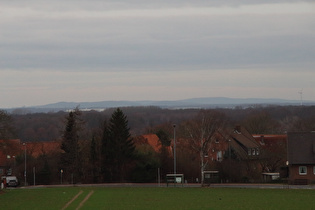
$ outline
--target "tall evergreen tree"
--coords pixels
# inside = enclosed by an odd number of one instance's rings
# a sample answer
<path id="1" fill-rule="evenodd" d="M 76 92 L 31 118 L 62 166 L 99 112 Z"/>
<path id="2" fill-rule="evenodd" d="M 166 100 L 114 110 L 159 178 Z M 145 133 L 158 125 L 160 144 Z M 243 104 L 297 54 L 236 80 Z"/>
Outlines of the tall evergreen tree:
<path id="1" fill-rule="evenodd" d="M 124 181 L 126 173 L 126 168 L 128 164 L 132 159 L 135 148 L 134 144 L 129 131 L 128 122 L 127 118 L 124 114 L 121 109 L 117 108 L 112 115 L 108 126 L 104 126 L 104 130 L 102 143 L 103 163 L 103 168 L 105 173 L 105 177 L 107 177 L 107 181 Z"/>
<path id="2" fill-rule="evenodd" d="M 99 163 L 98 159 L 97 148 L 95 137 L 93 134 L 90 147 L 90 159 L 89 157 L 90 162 L 91 163 L 89 163 L 92 168 L 92 173 L 93 183 L 95 183 L 97 182 L 98 168 L 98 161 Z"/>
<path id="3" fill-rule="evenodd" d="M 3 140 L 9 139 L 14 137 L 14 131 L 13 122 L 11 117 L 6 111 L 2 110 L 0 110 L 0 139 L 5 139 Z"/>
<path id="4" fill-rule="evenodd" d="M 63 136 L 61 147 L 61 148 L 64 152 L 61 155 L 61 160 L 60 164 L 61 168 L 64 172 L 65 178 L 66 180 L 68 177 L 69 182 L 75 182 L 79 180 L 81 175 L 81 166 L 79 144 L 79 139 L 80 121 L 79 117 L 81 113 L 80 113 L 78 109 L 74 110 L 76 111 L 71 111 L 66 119 L 67 119 L 67 122 Z"/>
<path id="5" fill-rule="evenodd" d="M 103 174 L 103 178 L 105 182 L 111 182 L 113 181 L 114 173 L 113 171 L 115 163 L 114 161 L 115 159 L 115 155 L 114 157 L 115 151 L 113 141 L 110 137 L 110 133 L 108 125 L 106 121 L 105 121 L 103 126 L 102 143 L 101 153 L 102 155 L 102 159 L 101 161 L 102 165 L 101 169 Z"/>

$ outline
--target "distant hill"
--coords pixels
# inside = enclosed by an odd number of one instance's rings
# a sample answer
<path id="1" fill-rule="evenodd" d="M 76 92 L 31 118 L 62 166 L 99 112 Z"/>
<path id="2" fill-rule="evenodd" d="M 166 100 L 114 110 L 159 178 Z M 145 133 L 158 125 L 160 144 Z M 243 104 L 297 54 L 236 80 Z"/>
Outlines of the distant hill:
<path id="1" fill-rule="evenodd" d="M 181 100 L 157 101 L 110 101 L 88 102 L 61 102 L 39 106 L 25 107 L 10 109 L 6 110 L 13 113 L 20 114 L 42 112 L 51 112 L 66 111 L 78 107 L 83 110 L 101 110 L 110 108 L 121 107 L 154 106 L 162 108 L 174 109 L 201 108 L 230 108 L 241 107 L 245 108 L 247 107 L 260 105 L 261 106 L 280 105 L 278 106 L 291 105 L 296 106 L 302 103 L 298 100 L 290 100 L 270 98 L 271 99 L 253 98 L 237 98 L 215 97 L 210 97 L 206 98 L 194 98 Z M 309 106 L 311 105 L 315 105 L 315 101 L 303 101 L 303 105 Z"/>

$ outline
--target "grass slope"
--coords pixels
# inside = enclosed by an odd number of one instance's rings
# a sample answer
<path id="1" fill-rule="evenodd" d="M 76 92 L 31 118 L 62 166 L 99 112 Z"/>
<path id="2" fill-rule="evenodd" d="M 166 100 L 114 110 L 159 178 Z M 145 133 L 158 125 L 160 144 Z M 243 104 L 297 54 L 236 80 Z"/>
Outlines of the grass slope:
<path id="1" fill-rule="evenodd" d="M 85 202 L 81 209 L 135 209 L 139 210 L 144 209 L 313 209 L 315 205 L 315 190 L 279 189 L 244 189 L 212 188 L 94 188 L 68 187 L 66 188 L 19 189 L 7 190 L 2 194 L 0 194 L 0 209 L 61 209 L 77 194 L 82 190 L 83 192 L 78 198 L 69 205 L 67 209 L 76 209 L 84 198 L 92 191 L 94 191 L 93 195 Z"/>

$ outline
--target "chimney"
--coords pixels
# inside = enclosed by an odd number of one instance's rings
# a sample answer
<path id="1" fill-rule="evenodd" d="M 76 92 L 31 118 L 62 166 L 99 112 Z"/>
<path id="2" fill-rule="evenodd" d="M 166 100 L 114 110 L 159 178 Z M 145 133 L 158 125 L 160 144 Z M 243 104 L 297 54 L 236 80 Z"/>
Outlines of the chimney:
<path id="1" fill-rule="evenodd" d="M 239 133 L 241 133 L 241 126 L 240 125 L 236 125 L 235 130 Z"/>
<path id="2" fill-rule="evenodd" d="M 261 145 L 264 145 L 265 144 L 264 139 L 264 135 L 261 135 L 260 140 Z"/>

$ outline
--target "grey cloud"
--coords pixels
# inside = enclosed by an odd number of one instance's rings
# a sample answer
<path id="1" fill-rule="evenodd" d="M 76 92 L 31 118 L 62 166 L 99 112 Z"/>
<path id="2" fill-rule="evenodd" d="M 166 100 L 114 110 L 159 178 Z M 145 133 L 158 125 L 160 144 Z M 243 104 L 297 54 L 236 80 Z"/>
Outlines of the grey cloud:
<path id="1" fill-rule="evenodd" d="M 249 0 L 213 0 L 209 1 L 203 0 L 164 0 L 158 1 L 136 0 L 126 0 L 122 1 L 108 0 L 105 1 L 101 0 L 81 0 L 53 1 L 31 0 L 26 1 L 22 0 L 17 0 L 13 1 L 9 0 L 2 0 L 1 3 L 3 5 L 23 7 L 31 7 L 39 10 L 44 9 L 51 12 L 51 11 L 55 10 L 59 11 L 83 9 L 86 10 L 101 10 L 108 11 L 118 9 L 133 9 L 137 8 L 144 9 L 160 8 L 181 7 L 216 7 L 229 6 L 236 7 L 244 5 L 269 4 L 284 3 L 314 2 L 311 0 Z"/>
<path id="2" fill-rule="evenodd" d="M 15 21 L 13 25 L 2 23 L 3 28 L 0 55 L 3 59 L 1 63 L 2 68 L 8 69 L 12 68 L 21 69 L 37 68 L 44 69 L 86 70 L 121 69 L 149 68 L 153 69 L 168 68 L 180 69 L 185 68 L 228 68 L 252 65 L 277 65 L 285 63 L 289 64 L 295 62 L 312 62 L 315 48 L 315 42 L 312 28 L 314 15 L 276 16 L 259 15 L 243 16 L 226 16 L 158 18 L 88 19 L 71 20 L 41 19 L 29 19 L 23 20 L 19 23 Z"/>
<path id="3" fill-rule="evenodd" d="M 315 13 L 313 1 L 284 0 L 247 0 L 209 1 L 195 0 L 152 1 L 136 0 L 132 1 L 70 0 L 64 1 L 14 0 L 1 0 L 0 5 L 0 70 L 1 74 L 0 97 L 6 99 L 1 102 L 0 106 L 13 106 L 29 104 L 43 104 L 62 100 L 73 101 L 96 100 L 156 99 L 218 96 L 235 97 L 234 92 L 239 93 L 238 97 L 254 97 L 261 96 L 270 97 L 271 91 L 274 97 L 293 97 L 291 92 L 304 87 L 310 98 L 314 98 L 311 94 L 314 89 L 312 78 L 315 61 Z"/>

